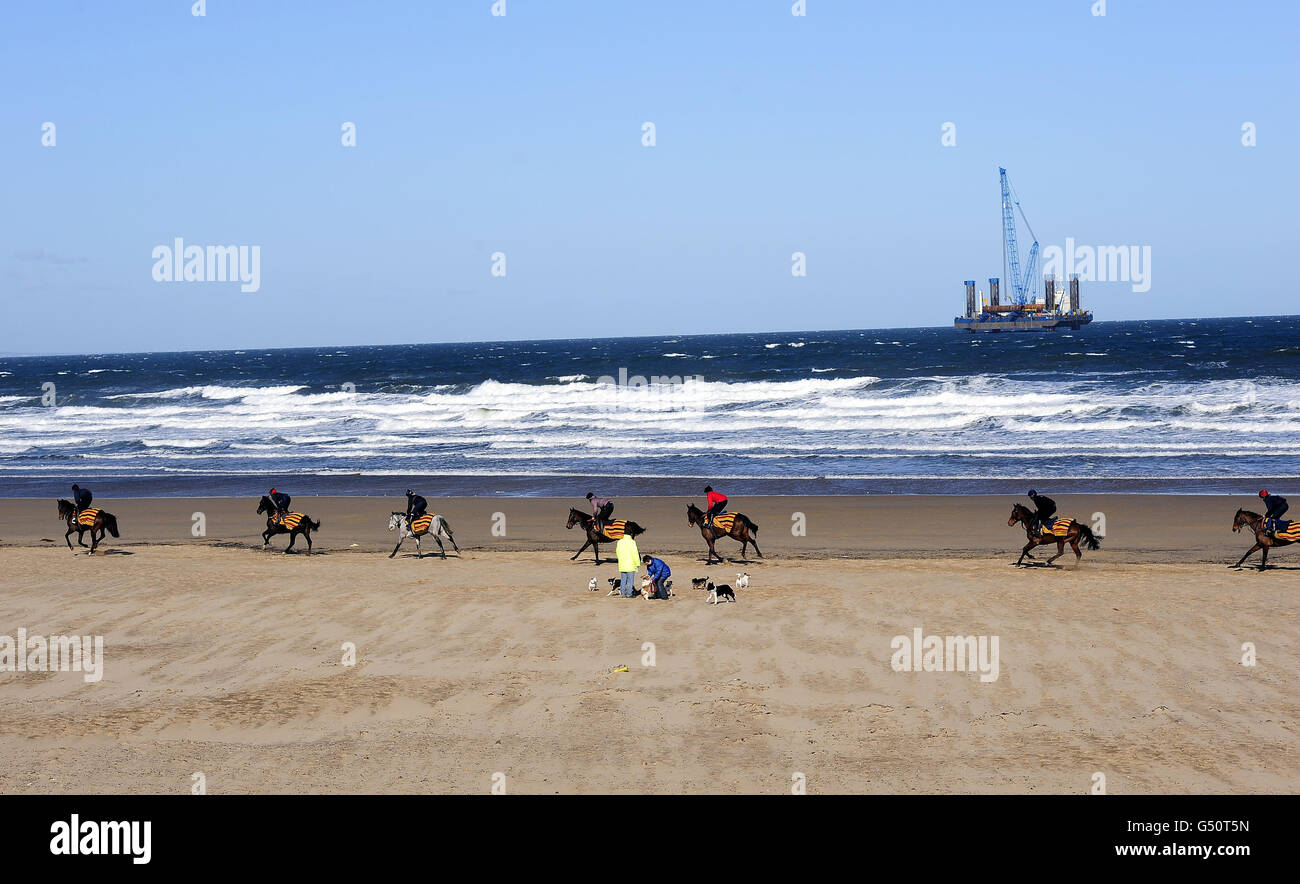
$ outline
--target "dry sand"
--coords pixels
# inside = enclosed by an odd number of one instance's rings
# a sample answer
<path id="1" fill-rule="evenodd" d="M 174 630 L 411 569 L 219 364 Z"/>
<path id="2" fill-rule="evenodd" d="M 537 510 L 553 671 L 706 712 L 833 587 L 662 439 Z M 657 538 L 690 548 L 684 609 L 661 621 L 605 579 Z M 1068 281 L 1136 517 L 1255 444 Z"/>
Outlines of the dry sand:
<path id="1" fill-rule="evenodd" d="M 1228 530 L 1233 512 L 1250 497 L 1058 496 L 1064 512 L 1085 518 L 1105 512 L 1108 536 L 1077 568 L 1012 568 L 1024 532 L 1006 527 L 1010 497 L 748 498 L 736 506 L 758 522 L 765 559 L 705 568 L 699 534 L 685 524 L 684 500 L 619 500 L 618 511 L 649 527 L 640 548 L 666 558 L 675 571 L 677 598 L 653 602 L 587 592 L 588 579 L 614 575 L 614 566 L 568 561 L 582 539 L 562 526 L 570 501 L 483 498 L 435 501 L 455 527 L 462 554 L 417 560 L 410 546 L 392 561 L 385 515 L 401 501 L 358 498 L 295 499 L 295 506 L 323 522 L 314 556 L 262 552 L 254 500 L 104 500 L 124 530 L 94 558 L 67 552 L 52 501 L 0 500 L 0 635 L 79 633 L 105 637 L 104 679 L 88 685 L 78 673 L 0 673 L 0 793 L 183 793 L 201 771 L 210 793 L 486 793 L 500 771 L 510 793 L 784 793 L 802 772 L 809 792 L 1085 793 L 1102 771 L 1109 793 L 1300 792 L 1300 653 L 1296 647 L 1300 546 L 1279 550 L 1268 573 L 1227 569 L 1251 543 Z M 927 634 L 998 636 L 1001 673 L 990 684 L 964 672 L 894 672 L 891 640 L 918 627 Z M 687 578 L 707 574 L 730 584 L 740 569 L 752 575 L 737 604 L 708 605 Z M 806 514 L 807 537 L 791 535 L 792 513 Z M 1241 665 L 1244 642 L 1255 643 L 1258 666 Z M 345 641 L 356 645 L 356 666 L 340 665 Z M 206 537 L 190 533 L 196 511 L 205 516 Z M 643 666 L 646 642 L 654 645 L 655 666 Z M 734 559 L 740 546 L 723 540 L 720 549 Z"/>

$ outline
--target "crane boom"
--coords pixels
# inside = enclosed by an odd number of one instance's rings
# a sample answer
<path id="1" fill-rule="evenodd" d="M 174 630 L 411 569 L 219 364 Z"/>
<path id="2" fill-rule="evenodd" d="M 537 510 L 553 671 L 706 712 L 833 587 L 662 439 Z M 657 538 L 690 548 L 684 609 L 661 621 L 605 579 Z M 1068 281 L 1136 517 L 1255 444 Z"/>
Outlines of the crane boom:
<path id="1" fill-rule="evenodd" d="M 1039 249 L 1039 245 L 1018 200 L 1014 195 L 1005 168 L 999 167 L 1003 221 L 1004 261 L 1011 290 L 1009 294 L 1013 303 L 1023 305 L 1033 300 L 1033 278 L 1036 271 Z M 1020 265 L 1015 213 L 1018 209 L 1029 232 L 1034 239 L 1023 273 Z"/>

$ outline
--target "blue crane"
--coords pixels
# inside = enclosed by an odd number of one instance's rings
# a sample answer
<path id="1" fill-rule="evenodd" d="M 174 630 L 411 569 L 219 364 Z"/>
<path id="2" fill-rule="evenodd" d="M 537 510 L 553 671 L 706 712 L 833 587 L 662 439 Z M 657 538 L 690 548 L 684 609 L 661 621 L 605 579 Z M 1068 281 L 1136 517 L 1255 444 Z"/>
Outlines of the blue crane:
<path id="1" fill-rule="evenodd" d="M 1039 244 L 1018 199 L 1010 185 L 1005 168 L 999 168 L 1000 174 L 1004 247 L 1004 274 L 1011 284 L 1012 291 L 1008 293 L 1014 304 L 1021 305 L 1031 302 L 1035 298 L 1032 286 L 1036 274 L 1039 251 Z M 1020 268 L 1015 213 L 1018 209 L 1033 241 L 1023 273 Z"/>

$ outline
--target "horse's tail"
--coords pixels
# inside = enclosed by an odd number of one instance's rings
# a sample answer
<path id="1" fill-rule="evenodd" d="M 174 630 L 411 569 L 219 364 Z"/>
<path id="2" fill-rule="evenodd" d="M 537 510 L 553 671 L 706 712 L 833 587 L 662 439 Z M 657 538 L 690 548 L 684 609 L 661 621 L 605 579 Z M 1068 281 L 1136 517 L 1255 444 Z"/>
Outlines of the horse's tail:
<path id="1" fill-rule="evenodd" d="M 317 521 L 313 522 L 310 517 L 304 515 L 304 520 L 307 524 L 311 530 L 319 530 L 321 527 L 321 522 Z"/>
<path id="2" fill-rule="evenodd" d="M 750 532 L 754 534 L 758 534 L 758 525 L 743 514 L 738 514 L 738 516 L 743 522 Z"/>
<path id="3" fill-rule="evenodd" d="M 114 515 L 107 513 L 102 513 L 104 525 L 113 538 L 119 538 L 120 536 L 116 518 Z"/>
<path id="4" fill-rule="evenodd" d="M 1100 541 L 1094 534 L 1089 525 L 1082 523 L 1078 523 L 1080 528 L 1080 533 L 1086 547 L 1090 550 L 1098 550 L 1100 547 Z"/>
<path id="5" fill-rule="evenodd" d="M 447 520 L 445 516 L 438 516 L 441 520 L 441 525 L 449 538 L 454 537 L 454 532 L 449 520 Z"/>
<path id="6" fill-rule="evenodd" d="M 627 535 L 634 538 L 641 534 L 645 533 L 646 529 L 635 522 L 628 520 L 625 525 L 625 531 Z"/>

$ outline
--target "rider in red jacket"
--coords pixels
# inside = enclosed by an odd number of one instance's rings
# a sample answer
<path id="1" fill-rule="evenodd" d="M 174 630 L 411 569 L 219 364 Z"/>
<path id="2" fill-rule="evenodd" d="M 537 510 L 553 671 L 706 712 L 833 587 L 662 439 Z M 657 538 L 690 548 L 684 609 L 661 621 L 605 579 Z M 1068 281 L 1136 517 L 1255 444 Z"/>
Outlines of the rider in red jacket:
<path id="1" fill-rule="evenodd" d="M 725 510 L 728 500 L 725 495 L 714 491 L 712 486 L 705 486 L 705 490 L 707 497 L 707 506 L 706 519 L 711 526 L 714 518 Z"/>

